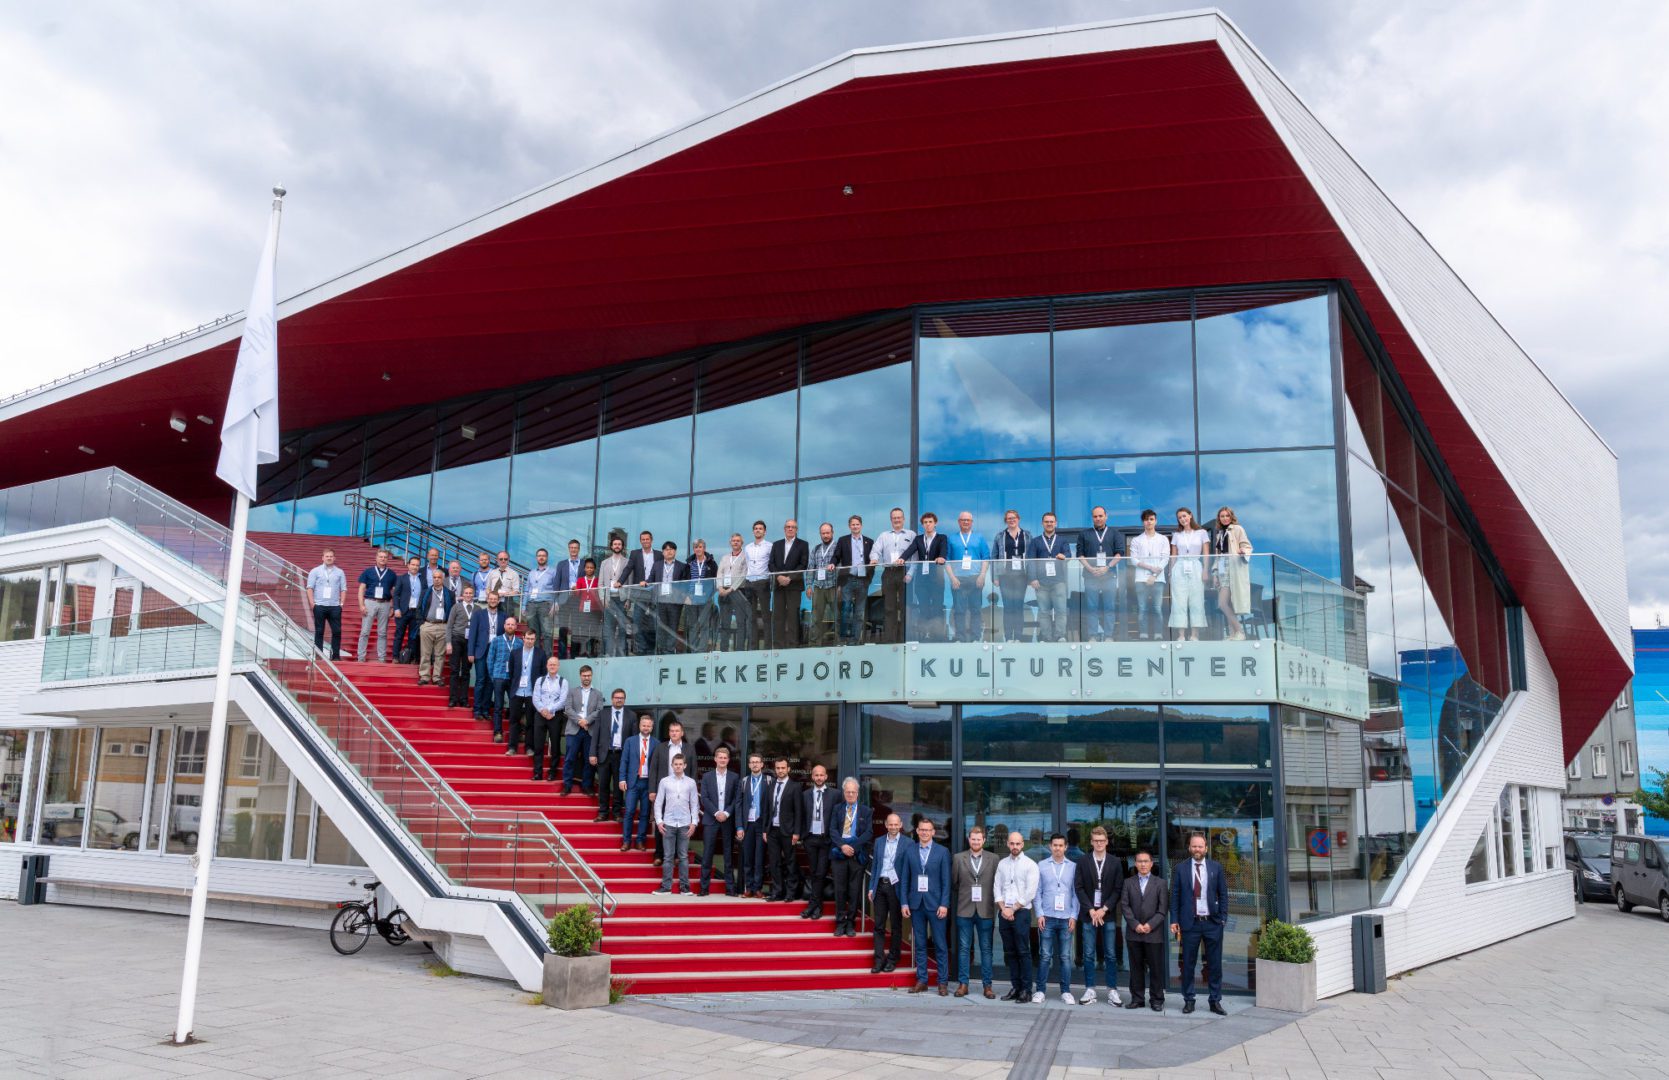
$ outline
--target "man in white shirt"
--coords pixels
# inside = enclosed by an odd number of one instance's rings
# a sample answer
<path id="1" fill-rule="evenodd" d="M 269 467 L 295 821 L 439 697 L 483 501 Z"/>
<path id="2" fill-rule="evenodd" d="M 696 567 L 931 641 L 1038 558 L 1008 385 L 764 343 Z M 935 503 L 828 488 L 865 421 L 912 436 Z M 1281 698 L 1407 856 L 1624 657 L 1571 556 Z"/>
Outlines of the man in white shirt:
<path id="1" fill-rule="evenodd" d="M 869 891 L 874 921 L 872 973 L 892 972 L 899 962 L 903 937 L 902 884 L 906 870 L 902 861 L 907 845 L 902 835 L 902 823 L 899 814 L 890 813 L 885 820 L 885 834 L 874 841 L 873 867 Z M 890 947 L 886 944 L 890 924 Z"/>
<path id="2" fill-rule="evenodd" d="M 617 535 L 609 539 L 609 555 L 603 559 L 598 568 L 597 579 L 606 592 L 604 608 L 604 655 L 612 657 L 627 655 L 627 611 L 620 592 L 621 580 L 628 570 L 628 560 L 624 552 L 624 539 Z"/>
<path id="3" fill-rule="evenodd" d="M 743 552 L 746 563 L 746 576 L 744 591 L 750 608 L 751 622 L 749 638 L 751 648 L 764 648 L 770 639 L 771 580 L 769 570 L 772 545 L 765 539 L 767 527 L 764 521 L 756 520 L 752 526 L 753 540 L 745 545 Z"/>
<path id="4" fill-rule="evenodd" d="M 676 867 L 677 885 L 681 891 L 688 892 L 689 835 L 692 826 L 698 820 L 699 806 L 696 783 L 685 775 L 685 755 L 679 752 L 671 757 L 671 774 L 662 779 L 655 793 L 654 812 L 657 832 L 662 840 L 665 854 L 661 884 L 654 894 L 665 895 L 673 892 L 673 875 Z"/>
<path id="5" fill-rule="evenodd" d="M 748 576 L 748 558 L 743 549 L 743 539 L 741 533 L 733 533 L 730 538 L 730 551 L 719 559 L 717 573 L 718 618 L 717 647 L 722 651 L 744 650 L 750 647 L 751 620 L 751 605 L 745 586 Z M 768 545 L 765 552 L 768 561 Z"/>
<path id="6" fill-rule="evenodd" d="M 1128 547 L 1129 559 L 1133 567 L 1139 640 L 1164 640 L 1164 622 L 1161 609 L 1166 572 L 1170 557 L 1170 541 L 1158 532 L 1156 511 L 1145 508 L 1141 514 L 1143 532 L 1131 538 Z"/>
<path id="7" fill-rule="evenodd" d="M 309 601 L 313 611 L 315 650 L 322 651 L 326 624 L 331 628 L 331 661 L 339 661 L 342 629 L 342 604 L 346 586 L 345 575 L 341 569 L 335 566 L 335 551 L 327 547 L 322 552 L 320 564 L 309 572 L 306 584 Z"/>
<path id="8" fill-rule="evenodd" d="M 552 656 L 545 660 L 545 674 L 534 682 L 531 698 L 533 716 L 531 720 L 533 765 L 532 779 L 538 781 L 544 778 L 545 745 L 548 739 L 551 748 L 550 759 L 551 782 L 556 782 L 561 776 L 561 762 L 558 756 L 557 734 L 561 722 L 560 715 L 568 702 L 569 684 L 559 673 L 560 658 Z M 530 629 L 525 632 L 524 656 L 537 654 L 537 635 Z M 513 722 L 511 739 L 515 741 L 516 720 Z"/>
<path id="9" fill-rule="evenodd" d="M 915 531 L 905 528 L 905 515 L 903 509 L 895 506 L 889 513 L 890 528 L 875 540 L 872 550 L 873 563 L 881 566 L 883 610 L 883 624 L 881 638 L 882 643 L 901 643 L 904 639 L 907 569 L 905 556 L 915 538 Z"/>
<path id="10" fill-rule="evenodd" d="M 617 799 L 617 787 L 615 776 L 624 740 L 630 736 L 631 716 L 626 707 L 626 693 L 621 687 L 611 692 L 609 705 L 599 720 L 600 728 L 594 731 L 590 749 L 589 762 L 596 778 L 598 797 L 598 810 L 595 822 L 614 819 Z"/>
<path id="11" fill-rule="evenodd" d="M 511 566 L 508 552 L 500 550 L 497 555 L 497 565 L 488 575 L 488 589 L 499 592 L 501 605 L 508 614 L 519 616 L 521 585 L 520 574 Z"/>
<path id="12" fill-rule="evenodd" d="M 1010 829 L 1007 835 L 1008 856 L 999 863 L 993 889 L 998 905 L 998 925 L 1013 988 L 1001 1000 L 1027 1002 L 1031 997 L 1033 965 L 1031 941 L 1032 909 L 1038 886 L 1038 867 L 1024 852 L 1024 838 L 1018 829 Z"/>

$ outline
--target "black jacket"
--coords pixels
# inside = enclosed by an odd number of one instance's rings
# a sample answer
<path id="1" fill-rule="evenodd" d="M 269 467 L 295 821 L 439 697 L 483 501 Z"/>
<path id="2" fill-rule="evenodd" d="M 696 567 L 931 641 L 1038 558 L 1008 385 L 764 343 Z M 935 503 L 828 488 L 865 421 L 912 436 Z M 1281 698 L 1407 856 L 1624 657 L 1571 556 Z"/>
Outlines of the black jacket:
<path id="1" fill-rule="evenodd" d="M 801 788 L 798 782 L 790 779 L 782 781 L 781 813 L 780 818 L 782 833 L 793 835 L 800 833 L 800 814 L 802 807 Z M 771 830 L 777 783 L 773 776 L 763 791 L 760 824 L 767 834 Z"/>
<path id="2" fill-rule="evenodd" d="M 1101 891 L 1101 906 L 1107 910 L 1110 917 L 1120 902 L 1122 895 L 1124 872 L 1122 858 L 1110 851 L 1106 855 L 1099 882 L 1097 882 L 1093 852 L 1087 852 L 1078 859 L 1078 872 L 1076 876 L 1076 888 L 1080 912 L 1080 921 L 1087 921 L 1088 913 L 1093 908 L 1094 892 L 1098 887 Z"/>
<path id="3" fill-rule="evenodd" d="M 788 586 L 776 586 L 791 591 L 801 591 L 805 588 L 804 573 L 809 565 L 809 546 L 804 540 L 797 538 L 791 542 L 784 539 L 772 543 L 769 561 L 769 573 L 774 574 L 786 574 L 793 575 Z"/>

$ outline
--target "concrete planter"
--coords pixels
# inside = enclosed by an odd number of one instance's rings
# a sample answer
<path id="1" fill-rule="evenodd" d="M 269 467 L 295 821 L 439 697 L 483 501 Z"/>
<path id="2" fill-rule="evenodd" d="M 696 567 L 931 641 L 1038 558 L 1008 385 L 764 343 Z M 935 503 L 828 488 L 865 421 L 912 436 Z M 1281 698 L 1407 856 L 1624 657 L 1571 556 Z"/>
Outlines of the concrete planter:
<path id="1" fill-rule="evenodd" d="M 1317 998 L 1317 974 L 1315 960 L 1305 964 L 1297 964 L 1266 960 L 1259 957 L 1256 961 L 1256 1003 L 1258 1007 L 1304 1014 L 1315 1007 Z"/>
<path id="2" fill-rule="evenodd" d="M 546 1006 L 565 1010 L 571 1010 L 605 1006 L 609 1004 L 611 964 L 609 955 L 593 952 L 581 957 L 568 957 L 548 953 L 544 958 L 543 985 L 543 1001 Z"/>

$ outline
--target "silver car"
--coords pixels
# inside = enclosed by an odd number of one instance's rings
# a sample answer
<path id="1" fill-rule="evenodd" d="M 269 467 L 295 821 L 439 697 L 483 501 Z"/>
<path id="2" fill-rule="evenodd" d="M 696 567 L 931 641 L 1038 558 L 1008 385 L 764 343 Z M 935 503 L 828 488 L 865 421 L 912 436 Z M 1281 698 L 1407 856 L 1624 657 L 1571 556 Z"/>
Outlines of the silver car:
<path id="1" fill-rule="evenodd" d="M 1611 876 L 1613 896 L 1620 911 L 1629 912 L 1637 905 L 1648 905 L 1656 909 L 1663 920 L 1669 923 L 1669 842 L 1638 835 L 1617 835 L 1612 838 L 1611 853 Z"/>

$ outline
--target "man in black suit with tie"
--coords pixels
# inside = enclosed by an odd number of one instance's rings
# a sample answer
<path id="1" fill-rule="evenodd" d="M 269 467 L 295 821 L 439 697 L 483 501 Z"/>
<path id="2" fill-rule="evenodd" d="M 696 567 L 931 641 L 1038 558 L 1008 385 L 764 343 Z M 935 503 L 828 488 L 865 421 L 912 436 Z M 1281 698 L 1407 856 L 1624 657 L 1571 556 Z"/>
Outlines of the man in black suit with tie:
<path id="1" fill-rule="evenodd" d="M 646 580 L 654 611 L 655 651 L 657 655 L 668 655 L 678 652 L 678 637 L 679 623 L 688 589 L 680 584 L 689 578 L 689 566 L 677 558 L 677 545 L 670 540 L 662 545 L 662 558 L 653 564 Z"/>
<path id="2" fill-rule="evenodd" d="M 647 655 L 652 651 L 654 622 L 653 599 L 642 587 L 630 590 L 627 595 L 632 603 L 631 623 L 633 627 L 632 654 Z M 657 557 L 653 549 L 652 532 L 645 530 L 639 534 L 640 547 L 627 557 L 625 566 L 616 583 L 621 587 L 641 586 L 647 582 Z"/>
<path id="3" fill-rule="evenodd" d="M 630 736 L 632 714 L 626 707 L 624 689 L 616 688 L 611 695 L 610 705 L 604 709 L 591 742 L 589 760 L 598 779 L 598 811 L 595 821 L 600 822 L 614 818 L 616 804 L 624 801 L 614 780 L 624 740 Z"/>
<path id="4" fill-rule="evenodd" d="M 825 888 L 829 877 L 832 825 L 837 797 L 835 789 L 827 783 L 827 769 L 820 763 L 811 769 L 811 786 L 802 792 L 800 821 L 801 839 L 807 855 L 807 904 L 800 917 L 808 919 L 821 918 Z"/>
<path id="5" fill-rule="evenodd" d="M 849 533 L 836 541 L 833 561 L 838 568 L 838 586 L 840 593 L 840 636 L 842 644 L 862 644 L 866 629 L 869 585 L 871 578 L 870 562 L 872 557 L 874 541 L 862 533 L 863 523 L 861 516 L 853 515 L 848 518 Z"/>
<path id="6" fill-rule="evenodd" d="M 423 620 L 419 602 L 429 580 L 421 568 L 421 560 L 414 556 L 407 560 L 407 572 L 397 580 L 393 593 L 393 612 L 397 620 L 392 642 L 393 654 L 397 662 L 405 662 L 408 651 L 414 662 L 417 658 L 419 629 Z"/>
<path id="7" fill-rule="evenodd" d="M 944 639 L 945 592 L 946 588 L 945 566 L 950 554 L 947 538 L 936 532 L 937 515 L 929 511 L 922 514 L 920 520 L 922 529 L 911 542 L 904 555 L 910 579 L 911 604 L 910 611 L 911 626 L 907 627 L 906 638 L 913 641 L 938 641 Z"/>
<path id="8" fill-rule="evenodd" d="M 1214 1014 L 1227 1015 L 1221 1003 L 1223 937 L 1226 924 L 1227 902 L 1226 877 L 1221 863 L 1207 858 L 1207 838 L 1197 832 L 1189 838 L 1189 858 L 1175 867 L 1172 882 L 1171 932 L 1181 943 L 1181 991 L 1184 999 L 1183 1014 L 1194 1012 L 1194 983 L 1199 967 L 1199 953 L 1203 943 L 1207 972 L 1209 1009 Z"/>
<path id="9" fill-rule="evenodd" d="M 737 808 L 740 802 L 741 784 L 739 776 L 729 768 L 730 750 L 721 744 L 713 752 L 713 769 L 699 779 L 698 787 L 702 824 L 703 847 L 698 895 L 708 896 L 713 862 L 716 855 L 722 854 L 724 861 L 724 894 L 731 897 L 738 892 L 738 879 L 734 828 Z"/>
<path id="10" fill-rule="evenodd" d="M 772 544 L 769 563 L 772 586 L 772 643 L 775 648 L 794 648 L 800 645 L 800 605 L 805 586 L 805 572 L 809 565 L 809 546 L 797 537 L 797 521 L 789 518 L 784 525 L 784 537 Z"/>
<path id="11" fill-rule="evenodd" d="M 799 832 L 799 817 L 801 809 L 800 784 L 790 779 L 788 759 L 780 757 L 773 762 L 774 775 L 765 792 L 764 830 L 769 863 L 772 869 L 772 887 L 768 899 L 776 901 L 790 901 L 798 899 L 795 845 Z"/>

